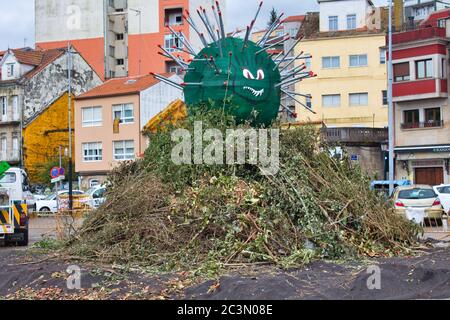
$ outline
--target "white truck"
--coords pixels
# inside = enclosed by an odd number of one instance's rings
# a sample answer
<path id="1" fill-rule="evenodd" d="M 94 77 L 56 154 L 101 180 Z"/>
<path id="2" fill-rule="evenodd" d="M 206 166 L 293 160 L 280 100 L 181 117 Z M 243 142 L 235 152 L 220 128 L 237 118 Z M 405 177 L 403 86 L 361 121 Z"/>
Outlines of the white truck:
<path id="1" fill-rule="evenodd" d="M 28 245 L 28 223 L 29 217 L 28 213 L 30 208 L 34 207 L 35 203 L 34 196 L 31 194 L 28 177 L 25 171 L 19 168 L 11 168 L 4 173 L 3 177 L 0 181 L 0 240 L 7 242 L 14 242 L 21 246 L 25 246 Z"/>

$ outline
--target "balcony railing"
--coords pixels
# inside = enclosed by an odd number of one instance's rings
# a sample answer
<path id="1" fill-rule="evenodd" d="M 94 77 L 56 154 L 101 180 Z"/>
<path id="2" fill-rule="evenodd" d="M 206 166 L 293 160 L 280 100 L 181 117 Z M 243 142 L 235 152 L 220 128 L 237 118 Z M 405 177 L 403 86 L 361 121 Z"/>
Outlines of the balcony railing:
<path id="1" fill-rule="evenodd" d="M 432 120 L 434 121 L 421 122 L 407 123 L 402 123 L 401 126 L 402 129 L 413 129 L 430 128 L 434 128 L 443 127 L 444 123 L 444 121 L 442 120 L 436 121 Z"/>
<path id="2" fill-rule="evenodd" d="M 386 142 L 388 139 L 388 130 L 383 128 L 322 128 L 322 134 L 325 141 L 329 143 L 357 144 L 378 144 Z"/>

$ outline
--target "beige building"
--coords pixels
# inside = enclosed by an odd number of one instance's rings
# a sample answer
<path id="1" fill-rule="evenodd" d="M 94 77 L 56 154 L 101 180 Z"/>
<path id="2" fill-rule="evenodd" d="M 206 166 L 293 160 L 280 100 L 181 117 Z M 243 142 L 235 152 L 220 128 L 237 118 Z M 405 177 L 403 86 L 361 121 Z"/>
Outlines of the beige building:
<path id="1" fill-rule="evenodd" d="M 182 91 L 155 79 L 152 75 L 142 77 L 113 79 L 106 82 L 102 85 L 76 98 L 75 105 L 75 167 L 80 176 L 80 186 L 85 189 L 98 184 L 105 182 L 108 173 L 121 162 L 132 160 L 142 156 L 146 149 L 148 144 L 142 132 L 146 124 L 156 115 L 176 99 L 183 99 Z M 172 80 L 180 83 L 181 79 L 175 75 L 166 75 Z"/>
<path id="2" fill-rule="evenodd" d="M 304 63 L 306 67 L 304 72 L 313 71 L 318 76 L 299 82 L 296 86 L 295 92 L 306 96 L 297 96 L 300 103 L 296 103 L 297 121 L 323 121 L 327 127 L 354 127 L 383 128 L 387 126 L 388 120 L 387 95 L 387 69 L 385 49 L 386 41 L 386 33 L 382 26 L 384 19 L 384 9 L 375 8 L 371 2 L 366 0 L 353 0 L 351 1 L 318 1 L 320 5 L 320 12 L 308 14 L 300 30 L 299 34 L 303 39 L 296 48 L 295 56 L 302 53 L 313 58 L 300 60 L 296 63 L 296 67 Z M 307 108 L 311 109 L 314 113 L 310 112 Z"/>

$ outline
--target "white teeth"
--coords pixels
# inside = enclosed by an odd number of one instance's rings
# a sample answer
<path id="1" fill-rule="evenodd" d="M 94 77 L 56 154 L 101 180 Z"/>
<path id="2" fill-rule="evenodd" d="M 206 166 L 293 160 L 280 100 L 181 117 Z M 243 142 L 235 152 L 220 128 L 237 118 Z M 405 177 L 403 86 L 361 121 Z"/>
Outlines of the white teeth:
<path id="1" fill-rule="evenodd" d="M 248 90 L 252 92 L 252 93 L 255 97 L 259 97 L 263 95 L 264 93 L 264 89 L 262 89 L 258 91 L 250 87 L 246 86 L 242 89 L 247 90 Z"/>

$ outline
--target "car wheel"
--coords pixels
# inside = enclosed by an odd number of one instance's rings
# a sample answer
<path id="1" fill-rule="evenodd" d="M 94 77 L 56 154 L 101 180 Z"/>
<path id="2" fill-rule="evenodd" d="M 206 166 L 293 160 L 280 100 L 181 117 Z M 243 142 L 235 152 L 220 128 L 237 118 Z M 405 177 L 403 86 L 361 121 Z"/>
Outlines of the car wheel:
<path id="1" fill-rule="evenodd" d="M 41 208 L 39 212 L 44 213 L 50 213 L 51 212 L 50 208 L 46 207 L 42 207 L 44 208 Z"/>

